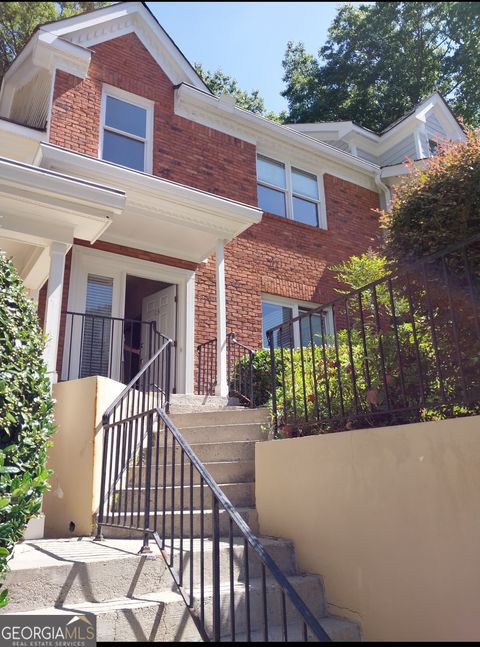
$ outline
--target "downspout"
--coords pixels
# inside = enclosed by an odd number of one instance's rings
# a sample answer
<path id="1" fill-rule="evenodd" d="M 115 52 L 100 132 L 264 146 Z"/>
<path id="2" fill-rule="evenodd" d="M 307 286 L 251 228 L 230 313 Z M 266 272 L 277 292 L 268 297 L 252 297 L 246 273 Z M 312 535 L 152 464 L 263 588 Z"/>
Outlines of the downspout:
<path id="1" fill-rule="evenodd" d="M 382 181 L 381 176 L 381 171 L 375 175 L 375 182 L 380 191 L 382 197 L 380 201 L 381 207 L 383 210 L 388 211 L 390 210 L 391 202 L 391 192 L 388 186 Z"/>

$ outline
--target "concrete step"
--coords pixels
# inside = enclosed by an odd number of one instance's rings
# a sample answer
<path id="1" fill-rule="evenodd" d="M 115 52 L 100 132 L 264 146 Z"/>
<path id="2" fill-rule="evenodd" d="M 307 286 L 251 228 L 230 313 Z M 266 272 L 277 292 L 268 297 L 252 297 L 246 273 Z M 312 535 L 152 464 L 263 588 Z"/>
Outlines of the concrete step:
<path id="1" fill-rule="evenodd" d="M 239 407 L 240 403 L 238 399 L 233 397 L 229 397 L 206 395 L 200 395 L 172 394 L 170 398 L 170 408 L 171 412 L 178 412 L 215 411 L 230 408 L 235 408 Z"/>
<path id="2" fill-rule="evenodd" d="M 142 532 L 129 529 L 131 514 L 126 514 L 115 521 L 120 525 L 111 526 L 105 525 L 102 532 L 106 538 L 138 538 Z M 173 538 L 180 538 L 181 514 L 176 511 L 165 513 L 165 538 L 171 538 L 172 518 L 173 520 Z M 247 507 L 237 509 L 237 511 L 247 523 L 254 534 L 258 534 L 258 516 L 255 508 Z M 159 510 L 156 514 L 152 512 L 150 516 L 150 529 L 158 531 L 163 537 L 163 513 Z M 227 537 L 229 530 L 229 517 L 225 511 L 221 510 L 219 514 L 220 532 L 222 537 Z M 211 509 L 206 508 L 204 516 L 204 537 L 212 537 L 212 514 Z M 192 516 L 193 524 L 193 538 L 201 537 L 201 515 L 200 511 L 194 511 Z M 183 526 L 186 537 L 190 537 L 190 514 L 186 510 L 183 515 Z M 144 526 L 144 514 L 133 515 L 133 524 L 140 529 Z M 234 536 L 239 536 L 240 533 L 234 530 Z M 206 506 L 208 501 L 206 496 Z"/>
<path id="3" fill-rule="evenodd" d="M 216 482 L 225 484 L 230 483 L 253 482 L 255 478 L 255 464 L 254 460 L 221 460 L 219 461 L 210 461 L 204 464 L 207 470 Z M 129 479 L 129 485 L 135 484 L 136 488 L 145 484 L 145 468 L 136 467 L 130 470 Z M 179 485 L 181 481 L 180 463 L 175 465 L 175 484 Z M 172 471 L 171 466 L 167 466 L 166 478 L 168 483 L 172 484 Z M 197 484 L 201 481 L 198 473 L 194 469 L 194 483 Z M 185 480 L 189 479 L 189 467 L 185 461 Z M 163 465 L 159 469 L 159 482 L 161 483 L 163 476 Z"/>
<path id="4" fill-rule="evenodd" d="M 10 603 L 7 608 L 1 609 L 0 613 L 26 612 L 31 609 L 68 605 L 85 602 L 102 602 L 121 597 L 141 597 L 149 592 L 175 590 L 175 586 L 167 566 L 154 541 L 150 543 L 152 555 L 137 555 L 143 543 L 140 538 L 135 540 L 108 540 L 104 542 L 95 542 L 90 538 L 81 538 L 73 540 L 40 540 L 18 544 L 13 558 L 9 563 L 10 570 L 4 583 L 10 593 Z M 244 539 L 234 538 L 231 553 L 229 540 L 220 542 L 220 564 L 221 580 L 229 582 L 231 565 L 234 583 L 243 581 L 245 576 L 244 549 Z M 195 538 L 192 542 L 175 540 L 173 546 L 173 560 L 176 568 L 180 571 L 180 550 L 183 557 L 182 561 L 185 587 L 189 585 L 191 569 L 196 583 L 200 582 L 200 565 L 201 541 Z M 262 538 L 260 543 L 286 574 L 295 574 L 294 550 L 291 542 L 270 538 Z M 212 542 L 207 539 L 203 542 L 204 560 L 204 577 L 207 586 L 212 584 Z M 261 572 L 260 563 L 254 552 L 249 549 L 249 578 L 259 577 Z M 165 543 L 165 554 L 171 559 L 171 541 Z"/>
<path id="5" fill-rule="evenodd" d="M 255 459 L 255 447 L 256 441 L 241 441 L 196 443 L 190 444 L 191 449 L 202 463 L 206 463 L 222 461 L 250 461 Z M 152 459 L 152 463 L 160 465 L 163 470 L 164 452 L 164 448 L 162 443 L 159 448 L 153 451 Z M 170 437 L 166 453 L 167 459 L 167 465 L 172 464 L 172 458 L 173 454 Z M 182 451 L 177 443 L 175 446 L 175 463 L 180 463 L 180 459 Z"/>
<path id="6" fill-rule="evenodd" d="M 10 604 L 5 608 L 0 610 L 0 614 L 85 601 L 99 602 L 118 597 L 139 596 L 161 588 L 171 590 L 173 585 L 171 576 L 163 560 L 137 554 L 142 541 L 121 540 L 98 543 L 89 538 L 74 538 L 76 539 L 39 540 L 20 543 L 15 548 L 13 559 L 9 563 L 9 570 L 4 584 L 9 590 Z"/>
<path id="7" fill-rule="evenodd" d="M 361 642 L 362 638 L 360 628 L 355 622 L 340 618 L 329 616 L 321 618 L 317 618 L 318 622 L 333 642 Z M 287 624 L 287 642 L 304 642 L 304 628 L 302 622 L 292 621 Z M 265 642 L 263 629 L 255 629 L 251 634 L 249 640 L 245 631 L 236 634 L 235 639 L 236 642 Z M 282 625 L 276 623 L 268 626 L 268 634 L 269 642 L 286 642 Z M 317 642 L 312 632 L 307 628 L 307 634 L 308 642 Z M 220 639 L 224 642 L 231 642 L 232 638 L 231 633 L 227 633 Z"/>
<path id="8" fill-rule="evenodd" d="M 193 539 L 193 550 L 191 549 L 189 539 L 182 542 L 178 539 L 174 540 L 172 553 L 171 541 L 167 540 L 163 548 L 166 557 L 177 573 L 183 572 L 183 585 L 188 595 L 190 594 L 191 574 L 193 572 L 193 585 L 199 588 L 201 573 L 201 550 L 202 542 L 198 539 Z M 229 586 L 230 582 L 230 569 L 232 569 L 232 579 L 234 584 L 245 582 L 245 544 L 243 538 L 232 538 L 232 552 L 230 552 L 230 544 L 228 539 L 220 541 L 219 560 L 221 582 Z M 274 560 L 282 571 L 288 575 L 296 575 L 296 570 L 293 546 L 290 542 L 273 538 L 261 538 L 260 542 L 265 550 Z M 212 586 L 213 556 L 213 543 L 207 538 L 203 543 L 203 572 L 206 589 Z M 252 580 L 261 576 L 261 561 L 249 546 L 248 553 L 249 575 Z M 184 559 L 179 559 L 182 554 Z"/>
<path id="9" fill-rule="evenodd" d="M 266 424 L 269 420 L 269 412 L 267 408 L 250 409 L 246 408 L 229 407 L 222 410 L 206 412 L 171 413 L 170 417 L 176 426 L 180 428 L 185 427 L 199 427 L 235 424 L 257 423 Z"/>
<path id="10" fill-rule="evenodd" d="M 71 604 L 56 608 L 45 608 L 28 611 L 29 614 L 40 615 L 63 615 L 91 613 L 96 616 L 97 626 L 97 642 L 201 642 L 201 638 L 180 594 L 172 591 L 165 591 L 157 593 L 149 593 L 137 598 L 124 597 L 101 602 L 84 602 L 77 604 Z"/>
<path id="11" fill-rule="evenodd" d="M 253 507 L 255 504 L 255 483 L 226 483 L 219 486 L 235 507 Z M 114 499 L 116 502 L 116 507 L 125 510 L 137 509 L 145 505 L 146 489 L 136 487 L 117 491 L 114 495 Z M 189 509 L 191 499 L 189 483 L 186 481 L 183 489 L 179 486 L 173 488 L 173 501 L 172 498 L 172 487 L 168 485 L 165 489 L 165 509 L 169 511 L 180 507 L 180 500 L 183 495 L 184 508 Z M 158 494 L 153 486 L 150 490 L 150 499 L 151 503 L 156 501 L 158 506 L 163 507 L 163 488 L 160 483 Z M 198 511 L 201 507 L 201 489 L 200 485 L 194 485 L 192 495 L 193 509 Z M 207 501 L 207 488 L 204 488 L 205 504 Z"/>
<path id="12" fill-rule="evenodd" d="M 325 616 L 326 612 L 322 578 L 312 575 L 290 575 L 287 579 L 303 600 L 305 604 L 317 618 Z M 278 583 L 272 577 L 266 577 L 266 591 L 267 607 L 266 611 L 267 623 L 274 625 L 281 623 L 282 613 L 282 590 Z M 251 626 L 257 629 L 263 626 L 264 613 L 262 579 L 256 578 L 249 581 L 248 594 Z M 240 633 L 247 630 L 247 599 L 245 582 L 234 585 L 235 628 Z M 228 582 L 222 582 L 220 600 L 221 634 L 228 635 L 231 631 L 231 594 Z M 212 589 L 206 588 L 205 593 L 204 611 L 206 620 L 207 632 L 213 631 L 213 600 Z M 298 612 L 286 597 L 285 601 L 287 622 L 299 621 L 300 617 Z M 199 590 L 194 595 L 194 607 L 200 615 L 201 606 Z"/>
<path id="13" fill-rule="evenodd" d="M 189 444 L 196 443 L 226 442 L 233 441 L 262 441 L 266 439 L 266 435 L 261 429 L 261 423 L 240 423 L 216 425 L 211 425 L 203 427 L 196 426 L 194 427 L 183 427 L 179 428 L 182 435 Z M 160 436 L 160 442 L 163 442 L 163 433 Z"/>

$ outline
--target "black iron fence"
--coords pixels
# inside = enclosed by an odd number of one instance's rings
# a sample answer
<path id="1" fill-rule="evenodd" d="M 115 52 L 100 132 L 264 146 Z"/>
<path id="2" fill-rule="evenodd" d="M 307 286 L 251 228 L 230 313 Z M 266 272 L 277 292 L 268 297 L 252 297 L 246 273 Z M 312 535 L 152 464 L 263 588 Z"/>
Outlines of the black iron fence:
<path id="1" fill-rule="evenodd" d="M 197 346 L 197 394 L 202 395 L 215 395 L 215 388 L 217 381 L 217 339 L 212 339 Z"/>
<path id="2" fill-rule="evenodd" d="M 146 552 L 150 538 L 155 541 L 204 640 L 223 641 L 304 641 L 311 640 L 330 641 L 328 636 L 283 573 L 215 482 L 162 408 L 138 412 L 128 406 L 128 395 L 123 395 L 124 406 L 120 400 L 105 416 L 104 456 L 101 505 L 97 538 L 101 538 L 102 526 L 116 526 L 143 533 Z M 281 625 L 281 636 L 271 631 Z M 123 408 L 123 417 L 119 418 L 114 414 Z"/>
<path id="3" fill-rule="evenodd" d="M 150 359 L 156 351 L 161 338 L 157 332 L 155 322 L 147 322 L 121 318 L 72 312 L 63 312 L 62 317 L 62 324 L 64 331 L 63 356 L 61 347 L 59 355 L 64 357 L 60 375 L 62 381 L 98 375 L 114 379 L 127 383 L 138 373 L 142 365 Z"/>
<path id="4" fill-rule="evenodd" d="M 103 447 L 100 501 L 98 517 L 99 538 L 102 526 L 125 527 L 146 532 L 145 523 L 149 520 L 145 516 L 150 504 L 142 490 L 144 483 L 144 473 L 148 473 L 152 458 L 151 437 L 152 430 L 144 424 L 149 419 L 147 414 L 159 408 L 169 411 L 171 388 L 171 358 L 173 341 L 158 333 L 158 347 L 153 356 L 113 402 L 103 415 Z M 145 533 L 145 545 L 148 545 L 148 537 Z M 147 496 L 150 492 L 150 482 L 148 482 Z M 138 497 L 132 496 L 132 492 L 137 492 Z"/>
<path id="5" fill-rule="evenodd" d="M 238 398 L 242 405 L 254 407 L 254 381 L 253 366 L 255 351 L 237 341 L 235 333 L 231 332 L 227 336 L 227 378 L 230 396 Z M 215 395 L 215 389 L 217 382 L 217 339 L 213 339 L 197 346 L 197 393 L 201 395 Z"/>
<path id="6" fill-rule="evenodd" d="M 267 332 L 271 361 L 273 411 L 276 430 L 288 435 L 340 430 L 478 413 L 480 400 L 480 235 L 463 242 L 340 297 L 329 303 L 275 327 Z"/>

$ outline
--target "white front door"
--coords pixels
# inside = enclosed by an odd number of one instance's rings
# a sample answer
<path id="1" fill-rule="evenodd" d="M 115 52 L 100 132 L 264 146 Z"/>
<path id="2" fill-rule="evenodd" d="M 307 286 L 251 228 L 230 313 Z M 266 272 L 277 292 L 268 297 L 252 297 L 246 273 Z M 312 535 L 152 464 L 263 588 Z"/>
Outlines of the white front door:
<path id="1" fill-rule="evenodd" d="M 174 341 L 176 340 L 176 299 L 177 285 L 172 285 L 142 299 L 142 321 L 147 322 L 155 321 L 157 333 L 158 332 Z M 142 364 L 149 359 L 147 355 L 149 351 L 148 346 L 142 338 L 140 359 Z M 173 386 L 175 383 L 175 348 L 172 349 L 171 361 Z M 142 332 L 145 327 L 142 326 Z"/>

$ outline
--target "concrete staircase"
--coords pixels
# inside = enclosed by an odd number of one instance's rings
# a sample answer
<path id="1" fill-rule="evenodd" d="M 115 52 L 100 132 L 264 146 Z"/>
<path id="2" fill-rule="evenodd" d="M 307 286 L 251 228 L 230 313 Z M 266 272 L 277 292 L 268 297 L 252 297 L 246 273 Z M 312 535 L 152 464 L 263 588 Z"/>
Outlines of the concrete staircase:
<path id="1" fill-rule="evenodd" d="M 91 612 L 97 615 L 98 641 L 201 641 L 200 636 L 162 558 L 152 541 L 153 555 L 136 555 L 142 543 L 137 533 L 104 527 L 106 543 L 94 543 L 91 538 L 27 542 L 18 546 L 7 581 L 12 601 L 7 609 L 9 613 L 68 613 Z M 255 443 L 266 438 L 260 427 L 266 420 L 266 411 L 216 407 L 198 412 L 192 406 L 174 407 L 171 417 L 207 469 L 247 522 L 254 533 L 258 534 L 258 521 L 255 506 L 254 476 Z M 360 641 L 360 628 L 351 621 L 327 615 L 322 577 L 300 573 L 296 568 L 293 544 L 282 539 L 262 538 L 262 544 L 334 641 Z M 234 539 L 234 570 L 236 641 L 246 641 L 246 607 L 243 539 Z M 250 549 L 249 570 L 252 641 L 263 642 L 260 563 Z M 222 635 L 230 641 L 230 570 L 228 539 L 222 541 L 220 554 Z M 281 640 L 281 593 L 275 582 L 270 577 L 267 581 L 269 640 Z M 199 582 L 200 540 L 194 539 L 192 557 L 189 540 L 182 543 L 185 582 L 190 577 L 190 562 L 193 557 L 194 581 Z M 211 541 L 207 540 L 205 546 L 205 613 L 208 631 L 212 605 Z M 303 640 L 303 629 L 296 614 L 287 602 L 288 641 Z M 193 488 L 194 536 L 200 537 L 200 492 L 198 484 Z M 173 547 L 169 536 L 166 549 L 179 554 L 180 514 L 174 509 L 174 534 Z M 211 535 L 211 511 L 205 510 L 205 535 Z M 228 519 L 225 513 L 220 513 L 221 534 L 227 535 Z M 167 529 L 171 528 L 172 510 L 167 496 Z M 194 595 L 197 607 L 201 594 L 197 591 Z M 205 501 L 208 508 L 210 496 Z"/>

